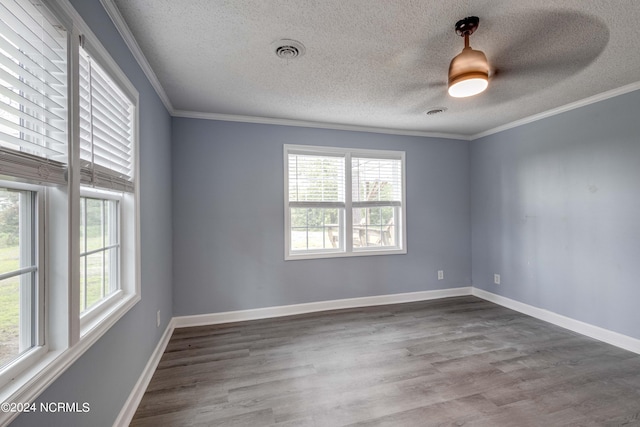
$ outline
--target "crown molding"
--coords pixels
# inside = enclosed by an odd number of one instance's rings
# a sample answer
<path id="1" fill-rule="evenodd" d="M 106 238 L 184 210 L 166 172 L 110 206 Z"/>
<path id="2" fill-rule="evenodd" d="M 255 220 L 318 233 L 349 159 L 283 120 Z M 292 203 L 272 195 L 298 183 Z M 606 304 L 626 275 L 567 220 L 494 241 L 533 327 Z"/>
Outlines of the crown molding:
<path id="1" fill-rule="evenodd" d="M 149 81 L 155 90 L 168 112 L 172 114 L 174 110 L 171 102 L 163 87 L 142 51 L 131 31 L 113 0 L 100 0 L 103 7 L 114 24 L 116 28 Z"/>
<path id="2" fill-rule="evenodd" d="M 463 140 L 469 140 L 469 135 L 430 132 L 387 128 L 370 127 L 366 126 L 307 121 L 292 119 L 281 119 L 264 117 L 237 115 L 233 115 L 214 113 L 206 113 L 193 111 L 179 110 L 174 110 L 172 116 L 177 117 L 224 121 L 253 123 L 312 128 L 377 133 L 386 134 L 437 138 Z"/>
<path id="3" fill-rule="evenodd" d="M 556 108 L 502 125 L 486 131 L 475 134 L 467 138 L 472 141 L 494 134 L 517 127 L 550 117 L 572 110 L 596 103 L 602 101 L 618 96 L 635 91 L 640 89 L 640 81 L 597 94 L 593 96 L 561 106 Z"/>

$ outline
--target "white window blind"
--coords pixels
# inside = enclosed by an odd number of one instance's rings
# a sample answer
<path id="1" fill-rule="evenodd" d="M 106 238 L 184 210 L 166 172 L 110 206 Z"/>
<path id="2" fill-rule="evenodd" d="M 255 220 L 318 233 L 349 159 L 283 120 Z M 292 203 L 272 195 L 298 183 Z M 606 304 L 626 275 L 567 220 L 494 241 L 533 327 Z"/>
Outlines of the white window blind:
<path id="1" fill-rule="evenodd" d="M 82 49 L 80 49 L 80 138 L 81 182 L 91 186 L 130 192 L 134 192 L 133 173 L 133 155 L 134 105 L 102 68 Z"/>
<path id="2" fill-rule="evenodd" d="M 354 207 L 393 206 L 401 206 L 402 202 L 402 163 L 400 159 L 385 159 L 375 158 L 353 157 L 351 161 L 352 167 L 352 202 Z"/>
<path id="3" fill-rule="evenodd" d="M 289 154 L 288 166 L 289 170 L 289 202 L 291 207 L 345 207 L 345 196 L 344 192 L 345 184 L 345 156 L 335 156 L 300 154 Z"/>
<path id="4" fill-rule="evenodd" d="M 44 15 L 44 8 L 34 6 L 31 2 L 5 0 L 0 5 L 0 173 L 7 175 L 43 182 L 64 184 L 67 158 L 67 95 L 66 32 L 49 16 Z"/>

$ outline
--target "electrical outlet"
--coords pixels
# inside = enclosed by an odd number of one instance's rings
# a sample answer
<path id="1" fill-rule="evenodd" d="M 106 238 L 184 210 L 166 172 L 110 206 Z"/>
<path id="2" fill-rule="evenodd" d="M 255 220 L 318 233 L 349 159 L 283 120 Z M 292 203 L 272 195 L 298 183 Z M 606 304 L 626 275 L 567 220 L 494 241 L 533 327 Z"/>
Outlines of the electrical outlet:
<path id="1" fill-rule="evenodd" d="M 494 284 L 499 284 L 497 285 L 501 284 L 501 279 L 500 274 L 494 274 Z"/>
<path id="2" fill-rule="evenodd" d="M 161 319 L 160 309 L 159 311 L 158 309 L 157 314 L 157 320 L 156 318 L 157 323 L 157 327 L 160 327 Z"/>
<path id="3" fill-rule="evenodd" d="M 442 270 L 438 270 L 437 274 L 438 280 L 443 280 L 444 278 L 444 271 Z"/>

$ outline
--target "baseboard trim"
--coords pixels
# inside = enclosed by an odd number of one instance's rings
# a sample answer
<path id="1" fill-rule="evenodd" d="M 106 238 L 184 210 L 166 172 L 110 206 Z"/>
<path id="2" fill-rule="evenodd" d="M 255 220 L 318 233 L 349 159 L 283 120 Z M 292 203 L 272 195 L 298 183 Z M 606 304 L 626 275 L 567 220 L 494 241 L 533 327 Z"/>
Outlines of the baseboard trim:
<path id="1" fill-rule="evenodd" d="M 502 296 L 474 287 L 472 289 L 472 295 L 541 320 L 548 322 L 572 331 L 638 354 L 640 354 L 640 339 L 638 339 L 567 317 L 548 310 L 536 307 Z"/>
<path id="2" fill-rule="evenodd" d="M 461 287 L 457 288 L 384 295 L 325 301 L 273 307 L 205 314 L 174 317 L 176 328 L 199 326 L 278 317 L 332 310 L 412 302 L 460 296 L 467 296 L 472 294 L 472 287 Z"/>
<path id="3" fill-rule="evenodd" d="M 164 352 L 168 344 L 175 327 L 175 320 L 171 319 L 139 378 L 121 410 L 113 425 L 115 427 L 129 426 L 155 371 Z"/>

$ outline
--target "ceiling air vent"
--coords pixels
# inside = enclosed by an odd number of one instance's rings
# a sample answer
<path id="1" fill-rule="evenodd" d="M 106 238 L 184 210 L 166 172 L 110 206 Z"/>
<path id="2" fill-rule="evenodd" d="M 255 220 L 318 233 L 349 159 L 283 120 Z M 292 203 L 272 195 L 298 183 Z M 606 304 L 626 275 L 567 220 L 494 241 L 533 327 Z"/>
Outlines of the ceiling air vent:
<path id="1" fill-rule="evenodd" d="M 443 113 L 448 110 L 447 109 L 446 107 L 439 107 L 428 110 L 426 113 L 427 116 L 431 116 Z"/>
<path id="2" fill-rule="evenodd" d="M 276 54 L 279 58 L 289 60 L 298 58 L 304 55 L 305 51 L 305 48 L 303 44 L 297 41 L 289 39 L 283 39 L 275 42 L 271 45 L 274 47 Z"/>

